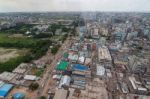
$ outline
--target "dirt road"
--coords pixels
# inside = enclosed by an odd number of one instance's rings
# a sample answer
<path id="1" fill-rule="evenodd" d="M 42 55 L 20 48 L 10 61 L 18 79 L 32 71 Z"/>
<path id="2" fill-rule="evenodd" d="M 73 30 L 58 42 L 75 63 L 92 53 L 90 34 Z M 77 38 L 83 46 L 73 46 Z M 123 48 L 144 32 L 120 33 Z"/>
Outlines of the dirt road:
<path id="1" fill-rule="evenodd" d="M 55 68 L 56 65 L 60 57 L 62 56 L 66 49 L 67 48 L 69 47 L 71 43 L 70 39 L 67 39 L 62 45 L 55 56 L 51 56 L 52 62 L 50 65 L 47 65 L 46 72 L 44 73 L 42 81 L 41 81 L 39 90 L 37 92 L 37 97 L 34 99 L 38 99 L 39 96 L 48 96 L 48 91 L 49 89 L 52 85 L 53 84 L 52 73 Z"/>

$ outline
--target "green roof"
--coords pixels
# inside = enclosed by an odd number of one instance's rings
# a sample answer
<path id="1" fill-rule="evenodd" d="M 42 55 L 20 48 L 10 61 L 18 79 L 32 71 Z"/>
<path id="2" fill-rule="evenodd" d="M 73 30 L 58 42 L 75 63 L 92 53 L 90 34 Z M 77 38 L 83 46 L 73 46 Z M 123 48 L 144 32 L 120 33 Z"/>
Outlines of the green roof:
<path id="1" fill-rule="evenodd" d="M 63 57 L 66 58 L 68 58 L 69 54 L 68 53 L 64 53 Z"/>
<path id="2" fill-rule="evenodd" d="M 59 70 L 66 70 L 68 63 L 69 62 L 64 61 L 60 61 L 59 65 L 58 63 L 56 69 Z"/>

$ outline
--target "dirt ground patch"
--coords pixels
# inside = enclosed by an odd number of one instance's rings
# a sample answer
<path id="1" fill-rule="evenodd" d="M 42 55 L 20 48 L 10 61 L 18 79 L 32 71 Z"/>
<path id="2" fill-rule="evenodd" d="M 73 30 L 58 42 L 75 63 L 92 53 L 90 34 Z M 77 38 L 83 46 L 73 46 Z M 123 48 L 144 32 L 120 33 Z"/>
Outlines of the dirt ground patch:
<path id="1" fill-rule="evenodd" d="M 22 34 L 13 34 L 7 37 L 14 38 L 27 38 L 27 36 L 25 36 Z"/>
<path id="2" fill-rule="evenodd" d="M 17 87 L 19 88 L 15 87 L 10 91 L 10 92 L 6 98 L 7 99 L 11 99 L 13 94 L 17 93 L 15 92 L 20 92 L 25 94 L 25 99 L 35 99 L 36 94 L 36 90 L 35 92 L 31 92 L 31 91 L 27 89 L 29 88 L 23 87 Z"/>
<path id="3" fill-rule="evenodd" d="M 12 49 L 8 48 L 0 48 L 0 63 L 1 63 L 5 62 L 13 58 L 20 56 L 22 54 L 26 53 L 27 51 L 22 49 L 22 50 L 17 49 L 13 48 L 15 49 L 11 48 Z"/>

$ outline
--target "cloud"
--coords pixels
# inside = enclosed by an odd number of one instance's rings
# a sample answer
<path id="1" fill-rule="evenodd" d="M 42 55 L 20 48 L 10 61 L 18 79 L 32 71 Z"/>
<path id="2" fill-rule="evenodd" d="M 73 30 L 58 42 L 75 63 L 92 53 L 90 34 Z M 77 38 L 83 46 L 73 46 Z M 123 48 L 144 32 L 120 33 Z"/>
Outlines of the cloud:
<path id="1" fill-rule="evenodd" d="M 150 12 L 150 0 L 0 0 L 0 12 L 13 12 L 20 11 L 18 12 L 24 11 L 28 12 L 29 11 L 135 11 L 146 12 Z"/>

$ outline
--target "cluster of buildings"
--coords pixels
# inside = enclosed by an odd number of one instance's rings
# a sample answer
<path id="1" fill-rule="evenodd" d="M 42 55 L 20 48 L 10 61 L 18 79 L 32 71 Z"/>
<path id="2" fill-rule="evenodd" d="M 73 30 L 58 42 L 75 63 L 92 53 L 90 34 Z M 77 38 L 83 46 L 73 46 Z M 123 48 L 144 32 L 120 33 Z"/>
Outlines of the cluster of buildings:
<path id="1" fill-rule="evenodd" d="M 0 14 L 0 30 L 10 28 L 15 26 L 19 23 L 31 24 L 38 25 L 43 25 L 41 26 L 37 26 L 37 27 L 39 30 L 44 29 L 45 29 L 45 25 L 52 24 L 54 24 L 61 23 L 62 25 L 69 26 L 71 23 L 72 25 L 73 19 L 75 16 L 74 14 L 65 13 L 70 16 L 69 18 L 65 19 L 61 19 L 59 18 L 65 15 L 59 14 L 58 15 L 56 18 L 55 14 L 57 13 L 50 13 L 44 14 L 46 13 L 42 14 L 44 13 L 4 13 L 6 14 L 2 13 L 4 14 Z"/>
<path id="2" fill-rule="evenodd" d="M 150 40 L 149 37 L 150 33 L 149 22 L 150 22 L 148 17 L 145 17 L 148 15 L 130 14 L 130 16 L 126 15 L 128 14 L 119 14 L 121 15 L 111 13 L 111 15 L 107 13 L 102 16 L 103 15 L 97 16 L 99 21 L 92 21 L 86 20 L 86 22 L 85 26 L 81 27 L 84 33 L 82 35 L 86 38 L 91 38 L 97 40 L 97 60 L 95 64 L 96 64 L 96 71 L 97 71 L 96 75 L 98 76 L 106 82 L 106 88 L 108 92 L 109 98 L 118 99 L 123 99 L 121 98 L 130 99 L 148 99 L 149 97 L 150 91 L 148 82 L 149 76 L 148 71 L 149 73 L 149 66 L 150 62 L 149 51 L 148 51 L 150 48 L 149 44 Z"/>
<path id="3" fill-rule="evenodd" d="M 53 91 L 54 95 L 54 97 L 53 99 L 84 99 L 87 98 L 85 99 L 99 98 L 97 99 L 105 98 L 107 99 L 108 95 L 105 87 L 105 83 L 100 79 L 98 77 L 94 78 L 93 78 L 92 74 L 94 74 L 94 76 L 96 66 L 93 66 L 93 58 L 95 55 L 97 51 L 96 41 L 91 39 L 86 39 L 83 41 L 82 41 L 77 37 L 78 38 L 74 38 L 70 44 L 69 48 L 66 49 L 63 55 L 58 61 L 57 66 L 56 64 L 55 69 L 53 72 L 53 79 L 54 79 L 56 84 L 55 86 L 55 90 Z M 100 71 L 96 71 L 99 72 L 102 70 L 100 68 Z M 52 92 L 51 90 L 50 88 L 50 92 Z M 108 51 L 107 48 L 106 51 Z M 52 95 L 52 93 L 49 94 Z M 106 53 L 108 52 L 103 52 Z M 101 94 L 96 94 L 99 93 Z"/>
<path id="4" fill-rule="evenodd" d="M 91 20 L 85 20 L 85 26 L 79 26 L 79 38 L 75 39 L 74 41 L 65 53 L 65 59 L 63 56 L 58 63 L 56 70 L 54 74 L 54 79 L 57 78 L 56 81 L 57 83 L 55 92 L 54 99 L 110 99 L 150 99 L 149 75 L 150 53 L 149 55 L 150 44 L 149 37 L 150 33 L 149 22 L 149 18 L 135 14 L 131 14 L 131 16 L 127 16 L 126 14 L 117 15 L 119 14 L 113 14 L 108 17 L 105 14 L 99 21 Z M 59 94 L 61 98 L 57 98 L 59 91 L 68 91 L 69 95 L 68 96 L 67 92 L 64 98 L 61 97 L 61 94 Z M 87 58 L 89 63 L 88 65 L 86 62 Z M 60 64 L 66 64 L 63 66 Z"/>
<path id="5" fill-rule="evenodd" d="M 83 17 L 86 25 L 78 27 L 77 31 L 79 35 L 78 37 L 71 38 L 71 42 L 67 45 L 70 45 L 64 51 L 62 56 L 58 60 L 55 68 L 52 73 L 52 78 L 54 83 L 48 91 L 49 97 L 53 97 L 53 99 L 149 99 L 150 97 L 150 44 L 150 19 L 147 14 L 125 13 L 118 14 L 114 13 L 101 13 L 99 14 Z M 13 84 L 23 85 L 24 84 L 29 84 L 25 81 L 34 81 L 38 78 L 28 73 L 30 69 L 28 63 L 28 66 L 18 66 L 12 73 L 6 72 L 0 74 L 0 79 L 3 85 L 3 81 Z M 56 31 L 61 33 L 61 30 Z"/>
<path id="6" fill-rule="evenodd" d="M 35 70 L 40 70 L 45 67 L 43 66 L 45 65 L 39 66 L 40 64 L 23 63 L 22 63 L 19 66 L 18 64 L 18 68 L 17 66 L 12 72 L 6 72 L 8 71 L 0 73 L 0 98 L 4 98 L 5 99 L 11 90 L 13 90 L 14 87 L 18 86 L 27 87 L 27 89 L 30 85 L 30 84 L 35 82 L 36 80 L 36 82 L 41 78 L 36 74 Z M 20 95 L 24 93 L 19 93 L 19 95 L 24 96 L 26 95 Z M 3 94 L 3 89 L 6 92 L 4 93 Z M 17 99 L 19 98 L 14 98 Z M 2 92 L 1 90 L 2 88 Z"/>

